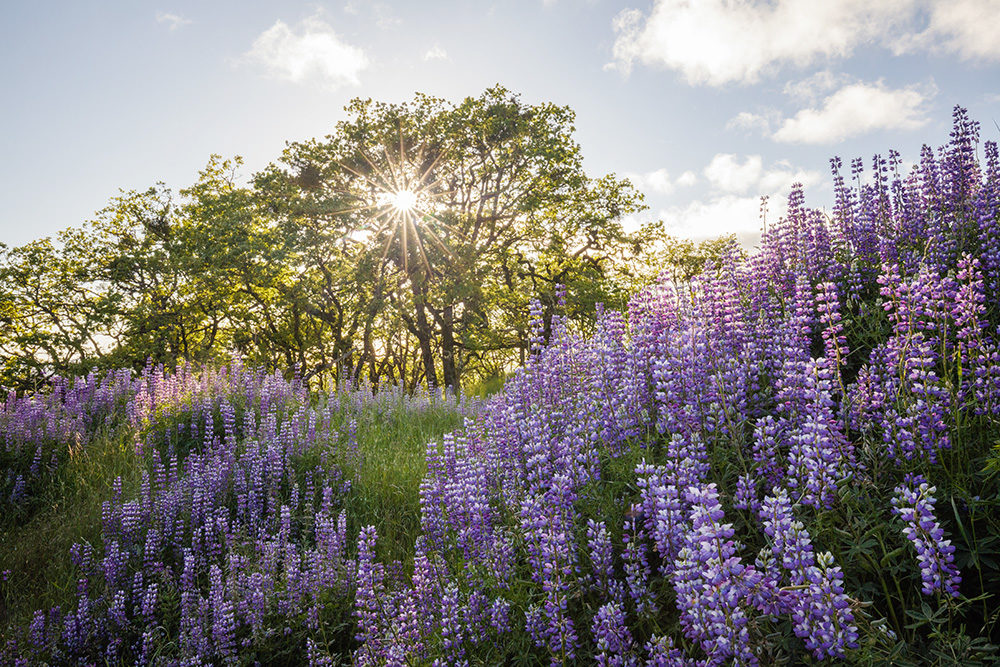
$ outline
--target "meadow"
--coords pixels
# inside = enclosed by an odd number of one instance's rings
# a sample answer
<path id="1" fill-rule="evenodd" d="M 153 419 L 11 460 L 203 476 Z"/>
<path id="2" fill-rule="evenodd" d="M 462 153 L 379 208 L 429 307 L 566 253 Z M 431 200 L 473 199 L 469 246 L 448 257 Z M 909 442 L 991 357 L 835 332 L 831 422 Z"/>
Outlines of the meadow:
<path id="1" fill-rule="evenodd" d="M 812 664 L 994 664 L 998 658 L 1000 521 L 1000 159 L 995 141 L 980 144 L 978 124 L 957 107 L 951 141 L 904 172 L 897 152 L 844 166 L 834 158 L 835 208 L 828 213 L 808 208 L 797 187 L 785 213 L 749 255 L 734 243 L 690 281 L 660 279 L 633 294 L 625 312 L 600 308 L 593 332 L 571 327 L 564 298 L 548 322 L 540 303 L 532 303 L 532 350 L 526 364 L 488 399 L 348 384 L 324 391 L 243 365 L 97 373 L 26 394 L 11 393 L 0 411 L 0 623 L 0 661 L 10 664 L 619 665 Z"/>

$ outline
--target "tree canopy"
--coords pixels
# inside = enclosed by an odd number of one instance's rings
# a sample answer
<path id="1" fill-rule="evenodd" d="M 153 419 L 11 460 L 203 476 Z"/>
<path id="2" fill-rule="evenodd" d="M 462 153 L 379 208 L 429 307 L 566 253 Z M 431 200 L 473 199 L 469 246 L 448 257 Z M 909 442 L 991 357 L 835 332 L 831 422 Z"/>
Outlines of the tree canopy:
<path id="1" fill-rule="evenodd" d="M 586 174 L 570 108 L 547 103 L 529 104 L 499 85 L 457 103 L 420 94 L 399 105 L 357 98 L 346 109 L 346 116 L 326 138 L 290 143 L 279 159 L 241 185 L 236 176 L 242 160 L 213 156 L 194 184 L 176 194 L 163 185 L 119 194 L 87 225 L 15 249 L 0 248 L 0 315 L 7 329 L 0 342 L 5 362 L 0 383 L 26 387 L 52 374 L 78 373 L 99 366 L 219 362 L 234 354 L 259 365 L 298 373 L 317 382 L 342 381 L 459 387 L 463 379 L 489 378 L 522 361 L 529 345 L 528 302 L 537 296 L 550 318 L 558 284 L 567 286 L 577 310 L 568 317 L 586 328 L 596 301 L 621 307 L 626 294 L 651 273 L 646 255 L 659 229 L 654 224 L 630 233 L 621 223 L 644 208 L 642 197 L 626 179 Z"/>

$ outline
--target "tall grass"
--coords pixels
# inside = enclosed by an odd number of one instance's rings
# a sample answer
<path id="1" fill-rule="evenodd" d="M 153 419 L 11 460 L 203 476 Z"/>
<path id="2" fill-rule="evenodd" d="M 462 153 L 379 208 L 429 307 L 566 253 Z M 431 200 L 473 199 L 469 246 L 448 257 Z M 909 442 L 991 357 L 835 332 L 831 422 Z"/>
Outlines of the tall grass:
<path id="1" fill-rule="evenodd" d="M 36 502 L 40 508 L 24 523 L 5 522 L 0 531 L 0 571 L 6 573 L 0 588 L 0 631 L 12 625 L 25 625 L 35 610 L 70 605 L 76 599 L 77 569 L 69 555 L 74 544 L 101 545 L 101 505 L 112 498 L 114 480 L 120 479 L 124 492 L 131 497 L 138 488 L 145 462 L 136 454 L 129 428 L 102 428 L 85 446 L 76 446 Z"/>

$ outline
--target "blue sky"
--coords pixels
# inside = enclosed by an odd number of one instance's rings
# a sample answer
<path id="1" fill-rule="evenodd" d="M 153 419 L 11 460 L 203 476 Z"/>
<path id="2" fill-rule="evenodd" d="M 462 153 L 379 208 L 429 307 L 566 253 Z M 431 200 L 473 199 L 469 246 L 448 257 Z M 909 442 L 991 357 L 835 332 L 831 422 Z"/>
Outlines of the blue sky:
<path id="1" fill-rule="evenodd" d="M 650 208 L 641 219 L 662 219 L 671 233 L 699 239 L 733 231 L 753 243 L 760 195 L 771 196 L 771 216 L 778 216 L 792 181 L 803 181 L 810 205 L 830 208 L 829 157 L 868 157 L 895 148 L 914 160 L 923 142 L 936 146 L 947 142 L 952 106 L 962 104 L 982 123 L 982 138 L 998 140 L 1000 113 L 1000 3 L 996 0 L 771 0 L 767 2 L 708 0 L 509 0 L 502 2 L 302 2 L 207 1 L 33 2 L 6 2 L 0 19 L 0 123 L 0 240 L 12 246 L 85 222 L 121 189 L 143 189 L 161 180 L 176 190 L 191 184 L 212 153 L 244 156 L 246 178 L 278 157 L 286 142 L 327 135 L 354 96 L 405 102 L 417 91 L 456 100 L 499 83 L 521 94 L 524 102 L 552 102 L 572 106 L 588 173 L 628 176 L 645 192 Z"/>

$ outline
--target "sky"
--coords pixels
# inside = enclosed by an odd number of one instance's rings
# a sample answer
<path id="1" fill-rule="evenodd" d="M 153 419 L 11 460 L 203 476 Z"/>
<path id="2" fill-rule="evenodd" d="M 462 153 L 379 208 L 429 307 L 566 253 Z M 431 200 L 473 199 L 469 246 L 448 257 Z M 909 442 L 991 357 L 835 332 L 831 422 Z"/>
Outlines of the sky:
<path id="1" fill-rule="evenodd" d="M 124 0 L 99 2 L 8 0 L 0 11 L 0 240 L 11 247 L 85 223 L 122 190 L 143 190 L 160 181 L 176 191 L 192 184 L 212 154 L 244 157 L 243 179 L 278 159 L 286 143 L 328 135 L 353 97 L 404 103 L 419 92 L 457 101 L 500 83 L 529 104 L 551 102 L 572 107 L 587 174 L 627 176 L 646 196 L 648 209 L 627 224 L 660 219 L 671 234 L 699 240 L 733 232 L 752 247 L 760 228 L 760 196 L 769 196 L 768 219 L 780 216 L 792 182 L 804 184 L 807 205 L 829 210 L 832 203 L 830 156 L 870 158 L 894 148 L 912 162 L 925 142 L 935 148 L 947 142 L 953 106 L 962 105 L 981 123 L 983 140 L 1000 140 L 1000 39 L 1000 0 L 553 0 L 362 2 Z"/>

